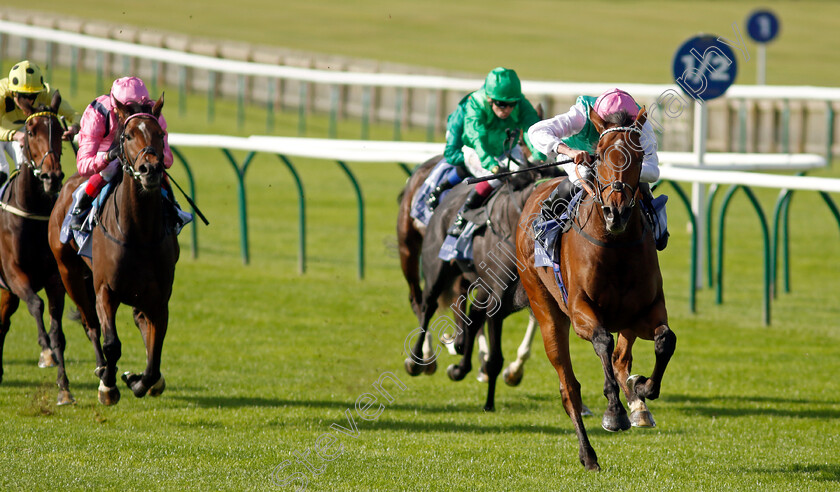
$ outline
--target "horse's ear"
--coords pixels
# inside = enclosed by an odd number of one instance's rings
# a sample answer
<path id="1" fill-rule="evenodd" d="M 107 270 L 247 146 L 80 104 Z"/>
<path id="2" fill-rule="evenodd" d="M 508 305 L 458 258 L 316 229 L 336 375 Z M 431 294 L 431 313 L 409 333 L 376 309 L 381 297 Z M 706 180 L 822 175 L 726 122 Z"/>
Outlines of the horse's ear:
<path id="1" fill-rule="evenodd" d="M 155 103 L 152 110 L 152 114 L 157 118 L 159 118 L 164 104 L 164 96 L 165 92 L 162 92 L 161 96 L 160 97 Z"/>
<path id="2" fill-rule="evenodd" d="M 51 99 L 50 111 L 54 113 L 57 113 L 61 104 L 62 99 L 60 94 L 58 90 L 56 90 Z"/>
<path id="3" fill-rule="evenodd" d="M 646 107 L 642 107 L 638 114 L 637 113 L 636 119 L 634 125 L 635 125 L 640 129 L 642 128 L 645 123 L 647 119 Z"/>
<path id="4" fill-rule="evenodd" d="M 596 112 L 593 107 L 592 109 L 591 107 L 589 115 L 591 121 L 595 127 L 596 131 L 600 134 L 604 131 L 605 124 L 603 120 Z"/>
<path id="5" fill-rule="evenodd" d="M 544 119 L 544 109 L 541 103 L 538 103 L 537 107 L 535 109 L 539 119 L 542 120 Z"/>
<path id="6" fill-rule="evenodd" d="M 114 97 L 112 97 L 117 114 L 120 121 L 123 122 L 130 116 L 130 110 L 129 106 L 122 103 Z"/>

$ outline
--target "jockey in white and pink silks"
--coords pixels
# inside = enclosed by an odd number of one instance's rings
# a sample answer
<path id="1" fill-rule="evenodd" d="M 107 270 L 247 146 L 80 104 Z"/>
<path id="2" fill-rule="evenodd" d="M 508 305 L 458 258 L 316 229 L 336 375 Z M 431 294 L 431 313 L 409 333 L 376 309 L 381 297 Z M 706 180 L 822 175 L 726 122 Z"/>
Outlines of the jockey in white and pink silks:
<path id="1" fill-rule="evenodd" d="M 81 199 L 71 212 L 70 228 L 77 230 L 81 227 L 89 208 L 102 189 L 120 171 L 119 142 L 115 142 L 119 122 L 114 102 L 116 100 L 123 104 L 134 103 L 153 105 L 154 104 L 145 85 L 141 79 L 136 77 L 124 77 L 114 81 L 110 93 L 97 97 L 86 109 L 81 119 L 81 129 L 79 133 L 79 147 L 77 155 L 77 168 L 80 175 L 90 178 Z M 168 135 L 164 135 L 164 167 L 168 169 L 173 165 L 173 157 L 168 142 Z M 162 114 L 158 120 L 162 129 L 166 132 L 167 124 Z"/>

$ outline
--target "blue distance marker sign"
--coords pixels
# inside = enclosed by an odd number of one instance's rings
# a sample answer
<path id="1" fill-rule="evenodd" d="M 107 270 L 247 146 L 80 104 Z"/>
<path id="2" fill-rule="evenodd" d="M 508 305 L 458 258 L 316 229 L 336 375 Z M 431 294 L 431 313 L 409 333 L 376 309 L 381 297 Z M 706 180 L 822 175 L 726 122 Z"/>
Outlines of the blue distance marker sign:
<path id="1" fill-rule="evenodd" d="M 679 47 L 674 56 L 673 63 L 673 75 L 676 83 L 681 87 L 684 92 L 696 100 L 703 101 L 714 99 L 723 95 L 732 84 L 737 76 L 737 60 L 731 48 L 726 44 L 718 40 L 718 36 L 708 35 L 700 35 L 689 39 Z"/>
<path id="2" fill-rule="evenodd" d="M 768 10 L 757 10 L 752 13 L 747 20 L 747 31 L 750 37 L 758 43 L 768 43 L 777 37 L 780 29 L 780 23 L 778 17 L 772 12 Z"/>

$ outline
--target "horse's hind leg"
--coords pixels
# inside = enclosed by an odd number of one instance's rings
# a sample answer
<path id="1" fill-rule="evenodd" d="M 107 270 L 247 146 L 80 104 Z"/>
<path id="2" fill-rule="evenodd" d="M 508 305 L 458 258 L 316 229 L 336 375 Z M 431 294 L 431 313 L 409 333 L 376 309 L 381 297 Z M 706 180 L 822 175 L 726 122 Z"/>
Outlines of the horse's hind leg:
<path id="1" fill-rule="evenodd" d="M 537 329 L 537 321 L 533 313 L 529 313 L 529 321 L 525 335 L 517 351 L 517 359 L 504 369 L 503 374 L 503 378 L 506 384 L 510 386 L 516 386 L 520 384 L 524 373 L 524 363 L 530 358 L 532 342 Z"/>
<path id="2" fill-rule="evenodd" d="M 447 369 L 447 374 L 452 381 L 462 381 L 471 370 L 472 366 L 472 355 L 476 338 L 476 334 L 485 322 L 486 316 L 486 311 L 474 304 L 470 308 L 469 316 L 467 318 L 469 321 L 464 328 L 463 335 L 462 358 L 458 364 L 451 364 Z M 465 297 L 463 304 L 466 304 Z"/>
<path id="3" fill-rule="evenodd" d="M 134 374 L 127 372 L 122 375 L 123 380 L 133 392 L 136 397 L 140 398 L 146 395 L 159 396 L 165 390 L 165 380 L 160 371 L 162 348 L 168 325 L 168 306 L 163 305 L 158 313 L 145 313 L 135 310 L 135 322 L 143 335 L 147 357 L 147 366 L 142 374 Z"/>
<path id="4" fill-rule="evenodd" d="M 58 274 L 49 279 L 45 288 L 48 300 L 50 321 L 50 341 L 53 356 L 58 366 L 57 375 L 57 384 L 59 388 L 59 393 L 57 399 L 57 405 L 65 405 L 75 403 L 75 399 L 69 389 L 69 382 L 66 373 L 64 351 L 66 343 L 62 325 L 62 319 L 64 308 L 64 304 L 65 290 Z"/>
<path id="5" fill-rule="evenodd" d="M 501 349 L 501 339 L 504 316 L 507 314 L 496 313 L 495 315 L 488 318 L 485 331 L 488 339 L 488 358 L 485 366 L 488 380 L 488 386 L 487 399 L 484 408 L 485 411 L 494 411 L 495 403 L 495 389 L 498 376 L 501 371 L 503 364 L 503 357 Z"/>
<path id="6" fill-rule="evenodd" d="M 38 342 L 41 347 L 38 366 L 42 368 L 54 367 L 57 363 L 53 355 L 50 345 L 50 338 L 46 331 L 43 319 L 44 307 L 43 301 L 30 286 L 29 277 L 22 272 L 17 271 L 15 277 L 15 282 L 17 286 L 20 299 L 24 301 L 30 314 L 34 319 L 36 323 L 38 336 Z"/>
<path id="7" fill-rule="evenodd" d="M 16 310 L 19 304 L 19 298 L 7 290 L 0 290 L 0 382 L 2 382 L 3 376 L 3 351 L 5 338 L 10 326 L 10 317 Z"/>

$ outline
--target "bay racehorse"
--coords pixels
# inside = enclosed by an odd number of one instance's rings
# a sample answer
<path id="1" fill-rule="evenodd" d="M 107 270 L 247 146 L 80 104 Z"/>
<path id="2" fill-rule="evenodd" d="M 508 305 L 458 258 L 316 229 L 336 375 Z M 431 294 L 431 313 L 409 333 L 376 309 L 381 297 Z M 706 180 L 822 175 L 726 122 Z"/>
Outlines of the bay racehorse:
<path id="1" fill-rule="evenodd" d="M 65 340 L 62 328 L 64 292 L 55 262 L 47 242 L 47 222 L 64 178 L 61 168 L 62 132 L 57 113 L 61 103 L 61 96 L 56 91 L 49 107 L 33 108 L 25 98 L 20 101 L 22 112 L 26 117 L 22 130 L 25 136 L 22 148 L 24 163 L 19 172 L 13 173 L 0 199 L 0 278 L 6 284 L 0 294 L 0 382 L 3 374 L 2 357 L 4 341 L 10 326 L 10 319 L 22 299 L 36 322 L 41 353 L 39 367 L 58 366 L 57 383 L 59 387 L 58 405 L 74 403 L 65 370 L 64 356 Z M 50 332 L 46 334 L 44 322 L 44 302 L 37 294 L 41 289 L 45 290 L 49 302 Z"/>
<path id="2" fill-rule="evenodd" d="M 651 427 L 655 424 L 644 400 L 659 397 L 664 371 L 675 349 L 676 337 L 669 327 L 657 254 L 652 233 L 640 209 L 639 181 L 643 156 L 640 143 L 641 129 L 647 115 L 643 109 L 635 119 L 603 121 L 593 110 L 589 117 L 600 135 L 597 147 L 596 179 L 584 188 L 588 195 L 578 208 L 571 231 L 562 235 L 555 245 L 559 250 L 559 268 L 567 293 L 567 298 L 559 287 L 552 268 L 534 266 L 534 239 L 529 222 L 539 215 L 541 205 L 557 184 L 557 179 L 538 188 L 525 205 L 517 238 L 517 258 L 525 267 L 520 276 L 541 329 L 546 352 L 559 377 L 563 406 L 573 423 L 579 442 L 579 459 L 587 470 L 600 470 L 596 454 L 589 441 L 582 421 L 580 385 L 573 372 L 569 351 L 569 328 L 571 322 L 577 335 L 591 343 L 602 364 L 605 378 L 604 394 L 609 402 L 601 424 L 608 431 L 626 430 L 632 426 Z M 654 341 L 655 365 L 650 378 L 630 374 L 632 362 L 632 347 L 637 338 Z M 632 413 L 629 419 L 619 397 L 619 386 L 623 390 Z M 614 342 L 612 333 L 618 333 L 618 342 Z"/>
<path id="3" fill-rule="evenodd" d="M 426 281 L 421 297 L 420 312 L 418 316 L 419 326 L 413 348 L 406 347 L 409 356 L 405 361 L 406 372 L 416 376 L 435 358 L 422 350 L 429 337 L 448 338 L 465 326 L 461 339 L 463 356 L 460 363 L 449 366 L 446 373 L 454 381 L 461 381 L 471 369 L 471 359 L 475 336 L 479 328 L 486 322 L 485 331 L 488 342 L 488 356 L 485 366 L 488 383 L 488 392 L 484 408 L 487 412 L 494 410 L 496 380 L 502 368 L 501 337 L 503 320 L 510 314 L 527 307 L 527 298 L 519 287 L 518 268 L 516 264 L 514 240 L 522 206 L 532 190 L 536 172 L 528 172 L 506 181 L 489 200 L 485 208 L 487 216 L 482 218 L 482 223 L 489 217 L 490 225 L 476 232 L 472 240 L 473 254 L 473 267 L 464 269 L 457 262 L 441 260 L 438 256 L 448 228 L 464 200 L 470 185 L 462 184 L 454 188 L 437 209 L 429 222 L 422 248 L 422 269 Z M 457 299 L 454 318 L 440 317 L 432 324 L 439 296 L 449 288 L 455 280 L 462 277 L 468 284 L 466 295 Z M 473 299 L 467 314 L 467 298 Z"/>
<path id="4" fill-rule="evenodd" d="M 83 324 L 98 332 L 101 325 L 104 341 L 100 348 L 99 338 L 92 339 L 97 359 L 96 375 L 100 377 L 99 400 L 104 405 L 116 404 L 121 396 L 116 384 L 117 363 L 121 355 L 121 344 L 116 330 L 115 317 L 118 306 L 122 303 L 134 307 L 134 320 L 145 342 L 147 362 L 144 372 L 140 374 L 123 373 L 122 378 L 137 397 L 161 395 L 166 385 L 160 370 L 162 347 L 168 324 L 168 304 L 172 291 L 175 265 L 179 257 L 179 247 L 173 223 L 166 218 L 161 187 L 163 180 L 164 133 L 158 121 L 164 102 L 162 95 L 152 107 L 115 102 L 120 129 L 116 140 L 119 144 L 123 171 L 111 183 L 113 190 L 102 205 L 90 238 L 92 242 L 92 260 L 77 255 L 75 241 L 60 242 L 60 229 L 72 201 L 72 193 L 84 180 L 83 176 L 73 175 L 63 188 L 50 220 L 49 241 L 65 286 L 71 298 L 79 307 Z"/>

